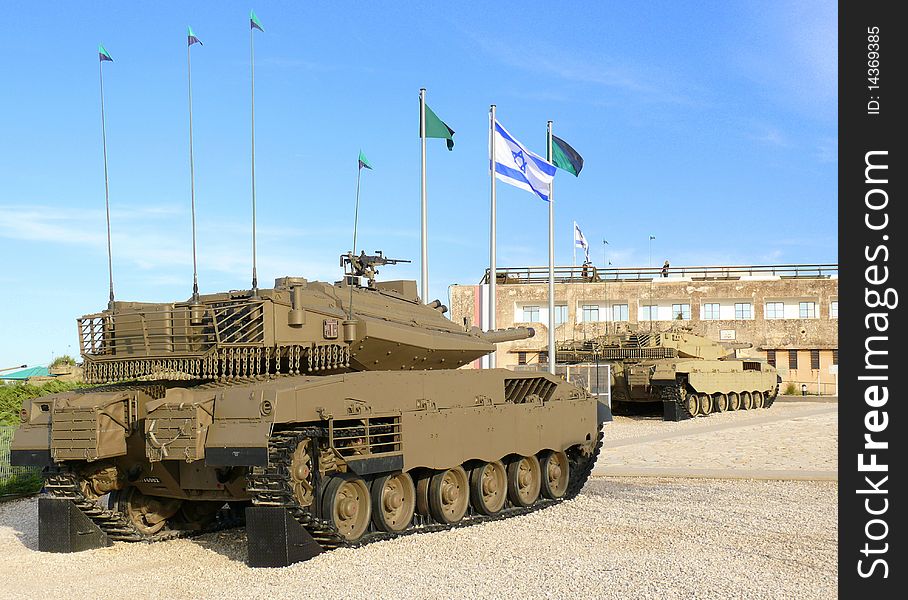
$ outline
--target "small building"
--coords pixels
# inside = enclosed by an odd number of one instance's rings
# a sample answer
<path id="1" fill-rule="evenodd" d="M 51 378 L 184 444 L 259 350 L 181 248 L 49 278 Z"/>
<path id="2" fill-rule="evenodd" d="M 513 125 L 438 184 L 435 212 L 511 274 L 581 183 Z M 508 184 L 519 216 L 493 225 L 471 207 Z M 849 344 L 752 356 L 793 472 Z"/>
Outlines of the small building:
<path id="1" fill-rule="evenodd" d="M 581 341 L 606 334 L 645 330 L 662 331 L 681 324 L 697 334 L 735 346 L 738 357 L 759 357 L 774 365 L 783 379 L 782 392 L 791 384 L 799 394 L 804 385 L 809 393 L 837 394 L 838 336 L 838 269 L 836 264 L 801 265 L 671 267 L 664 277 L 661 268 L 635 268 L 557 267 L 555 277 L 555 342 Z M 534 338 L 499 345 L 497 365 L 504 368 L 548 362 L 548 267 L 498 268 L 496 282 L 496 328 L 529 325 L 537 331 Z M 488 269 L 478 285 L 452 285 L 450 289 L 452 319 L 472 326 L 489 327 Z"/>
<path id="2" fill-rule="evenodd" d="M 47 378 L 51 376 L 49 369 L 47 367 L 39 366 L 8 372 L 0 372 L 0 381 L 7 383 L 22 383 L 27 382 L 32 378 Z"/>

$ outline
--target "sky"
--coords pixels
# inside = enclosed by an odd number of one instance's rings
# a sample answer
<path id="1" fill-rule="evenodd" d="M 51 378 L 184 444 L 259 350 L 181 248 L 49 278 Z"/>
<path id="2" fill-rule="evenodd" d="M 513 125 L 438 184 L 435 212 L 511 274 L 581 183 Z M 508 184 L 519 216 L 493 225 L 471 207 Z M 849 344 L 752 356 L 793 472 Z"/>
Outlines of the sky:
<path id="1" fill-rule="evenodd" d="M 515 5 L 430 2 L 115 2 L 46 3 L 6 1 L 7 26 L 0 42 L 3 92 L 0 96 L 0 309 L 0 366 L 46 364 L 59 354 L 79 354 L 75 317 L 106 308 L 108 284 L 97 44 L 103 43 L 115 61 L 103 64 L 110 190 L 114 282 L 117 300 L 168 302 L 190 297 L 192 277 L 186 27 L 191 26 L 204 45 L 192 47 L 193 124 L 199 286 L 202 293 L 251 287 L 250 61 L 248 10 L 254 8 L 266 32 L 255 32 L 256 181 L 259 286 L 286 275 L 333 282 L 342 276 L 337 257 L 351 248 L 358 154 L 361 149 L 375 168 L 362 176 L 358 248 L 414 262 L 382 269 L 381 278 L 420 278 L 420 154 L 418 132 L 418 89 L 426 86 L 428 106 L 456 132 L 454 151 L 446 151 L 444 140 L 428 139 L 429 296 L 447 302 L 450 284 L 477 284 L 489 262 L 488 110 L 495 103 L 499 121 L 528 148 L 544 156 L 546 121 L 586 159 L 579 178 L 560 170 L 555 179 L 555 260 L 560 266 L 573 263 L 572 222 L 577 221 L 590 244 L 592 262 L 620 267 L 674 265 L 824 263 L 837 261 L 837 11 L 836 2 L 600 2 L 584 7 L 527 0 Z M 547 265 L 548 204 L 526 191 L 498 184 L 497 266 Z"/>

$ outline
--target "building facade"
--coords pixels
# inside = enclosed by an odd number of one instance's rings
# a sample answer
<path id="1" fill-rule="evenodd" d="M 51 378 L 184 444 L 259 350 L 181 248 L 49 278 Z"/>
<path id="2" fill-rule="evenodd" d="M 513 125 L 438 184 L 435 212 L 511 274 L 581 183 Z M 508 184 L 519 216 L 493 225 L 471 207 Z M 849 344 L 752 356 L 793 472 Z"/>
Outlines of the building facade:
<path id="1" fill-rule="evenodd" d="M 838 277 L 837 264 L 713 267 L 671 267 L 664 276 L 660 269 L 597 269 L 593 267 L 558 267 L 555 288 L 555 338 L 558 343 L 590 339 L 605 334 L 646 330 L 659 331 L 676 326 L 689 327 L 693 332 L 736 348 L 738 357 L 759 357 L 776 366 L 783 381 L 782 392 L 836 394 L 838 379 Z M 532 339 L 500 344 L 496 364 L 503 368 L 547 362 L 548 316 L 548 270 L 545 266 L 497 270 L 495 315 L 497 328 L 527 325 L 537 330 Z M 479 285 L 452 285 L 450 291 L 452 320 L 486 329 L 489 321 L 488 272 Z"/>

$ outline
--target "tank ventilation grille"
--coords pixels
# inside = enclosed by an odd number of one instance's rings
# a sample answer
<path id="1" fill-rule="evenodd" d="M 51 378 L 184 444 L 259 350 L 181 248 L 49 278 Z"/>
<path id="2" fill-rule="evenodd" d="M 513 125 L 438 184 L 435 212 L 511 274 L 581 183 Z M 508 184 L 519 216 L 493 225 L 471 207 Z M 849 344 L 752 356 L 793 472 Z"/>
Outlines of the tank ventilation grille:
<path id="1" fill-rule="evenodd" d="M 603 360 L 633 360 L 674 358 L 678 355 L 674 348 L 656 347 L 644 347 L 640 348 L 630 347 L 625 347 L 621 348 L 603 348 L 598 359 Z"/>
<path id="2" fill-rule="evenodd" d="M 550 400 L 557 385 L 545 378 L 537 377 L 528 377 L 522 378 L 505 379 L 505 402 L 516 404 L 535 401 L 537 397 L 543 401 Z M 530 400 L 530 396 L 535 397 Z"/>
<path id="3" fill-rule="evenodd" d="M 368 455 L 376 455 L 400 452 L 402 448 L 401 426 L 399 416 L 348 420 L 338 420 L 332 421 L 329 431 L 329 440 L 331 445 L 342 457 L 351 458 Z"/>

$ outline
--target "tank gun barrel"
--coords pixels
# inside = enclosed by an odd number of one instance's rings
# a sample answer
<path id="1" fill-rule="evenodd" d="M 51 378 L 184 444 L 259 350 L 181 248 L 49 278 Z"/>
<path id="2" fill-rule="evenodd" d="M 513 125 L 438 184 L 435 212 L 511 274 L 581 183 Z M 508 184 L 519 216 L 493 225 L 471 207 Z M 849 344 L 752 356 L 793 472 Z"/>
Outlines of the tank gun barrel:
<path id="1" fill-rule="evenodd" d="M 483 332 L 478 333 L 485 341 L 492 343 L 499 343 L 527 339 L 535 336 L 535 330 L 530 327 L 513 327 L 515 328 L 500 329 Z"/>

